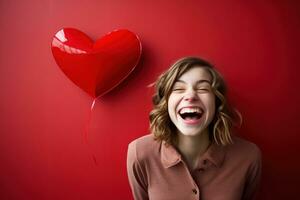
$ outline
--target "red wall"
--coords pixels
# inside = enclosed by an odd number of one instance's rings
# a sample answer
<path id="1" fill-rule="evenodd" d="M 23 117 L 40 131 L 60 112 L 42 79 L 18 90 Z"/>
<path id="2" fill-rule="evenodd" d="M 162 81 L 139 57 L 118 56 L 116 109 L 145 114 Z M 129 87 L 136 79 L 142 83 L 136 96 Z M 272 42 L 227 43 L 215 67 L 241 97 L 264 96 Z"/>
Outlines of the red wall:
<path id="1" fill-rule="evenodd" d="M 300 177 L 299 171 L 300 165 L 296 159 L 300 149 L 299 144 L 299 68 L 300 4 L 295 1 L 234 1 L 209 1 L 185 0 L 156 2 L 132 0 L 100 1 L 55 1 L 11 1 L 5 0 L 0 3 L 1 42 L 0 49 L 0 84 L 1 88 L 0 121 L 1 134 L 0 145 L 0 199 L 6 200 L 121 199 L 131 199 L 126 172 L 126 152 L 129 141 L 148 132 L 148 114 L 151 109 L 151 101 L 152 89 L 146 88 L 155 78 L 175 60 L 186 55 L 197 55 L 211 60 L 224 75 L 230 88 L 231 100 L 244 116 L 244 123 L 240 131 L 240 135 L 258 144 L 263 152 L 263 175 L 260 199 L 297 199 L 299 192 L 296 184 Z M 143 44 L 143 52 L 142 59 L 136 70 L 122 85 L 98 100 L 92 113 L 89 136 L 89 145 L 84 142 L 83 134 L 88 120 L 89 110 L 93 99 L 72 83 L 59 69 L 52 56 L 50 46 L 54 34 L 63 27 L 73 27 L 81 30 L 95 40 L 108 32 L 118 28 L 126 28 L 138 34 Z M 97 158 L 97 165 L 92 158 L 92 154 Z"/>

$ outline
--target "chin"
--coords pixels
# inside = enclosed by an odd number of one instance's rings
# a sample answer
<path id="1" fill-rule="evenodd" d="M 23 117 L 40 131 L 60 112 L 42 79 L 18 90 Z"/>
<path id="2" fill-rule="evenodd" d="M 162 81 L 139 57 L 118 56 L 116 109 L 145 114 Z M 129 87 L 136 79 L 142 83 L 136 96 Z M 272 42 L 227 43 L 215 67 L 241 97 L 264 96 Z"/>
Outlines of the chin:
<path id="1" fill-rule="evenodd" d="M 179 129 L 179 133 L 185 136 L 197 136 L 202 135 L 200 134 L 204 131 L 202 129 L 198 130 L 193 130 Z"/>

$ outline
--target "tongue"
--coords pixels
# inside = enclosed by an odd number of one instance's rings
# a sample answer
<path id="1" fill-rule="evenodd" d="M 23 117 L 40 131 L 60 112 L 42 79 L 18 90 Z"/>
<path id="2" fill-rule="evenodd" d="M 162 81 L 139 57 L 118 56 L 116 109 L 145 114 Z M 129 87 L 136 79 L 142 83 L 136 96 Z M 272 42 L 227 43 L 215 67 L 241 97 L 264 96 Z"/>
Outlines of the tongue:
<path id="1" fill-rule="evenodd" d="M 199 118 L 196 116 L 188 116 L 184 119 L 187 120 L 197 120 Z"/>

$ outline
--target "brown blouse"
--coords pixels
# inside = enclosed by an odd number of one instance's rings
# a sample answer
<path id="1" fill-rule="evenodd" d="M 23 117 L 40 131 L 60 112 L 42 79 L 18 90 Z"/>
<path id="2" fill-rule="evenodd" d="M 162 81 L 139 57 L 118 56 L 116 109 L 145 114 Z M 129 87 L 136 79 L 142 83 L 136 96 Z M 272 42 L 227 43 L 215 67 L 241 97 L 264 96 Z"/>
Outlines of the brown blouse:
<path id="1" fill-rule="evenodd" d="M 191 172 L 174 147 L 163 142 L 154 140 L 153 135 L 146 135 L 131 142 L 128 147 L 127 164 L 127 169 L 129 180 L 133 195 L 135 200 L 200 200 L 250 200 L 255 199 L 255 194 L 260 180 L 261 170 L 261 154 L 259 148 L 254 144 L 237 137 L 233 138 L 234 144 L 225 146 L 222 146 L 212 143 L 206 152 L 200 157 L 197 169 Z"/>

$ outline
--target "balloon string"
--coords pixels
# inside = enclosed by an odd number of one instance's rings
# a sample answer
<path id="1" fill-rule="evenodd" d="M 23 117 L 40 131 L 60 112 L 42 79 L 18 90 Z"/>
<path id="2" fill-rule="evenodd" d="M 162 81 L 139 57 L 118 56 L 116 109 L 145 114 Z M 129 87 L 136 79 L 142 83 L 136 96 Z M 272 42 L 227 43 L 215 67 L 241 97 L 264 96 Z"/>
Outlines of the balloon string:
<path id="1" fill-rule="evenodd" d="M 84 134 L 84 141 L 88 147 L 90 152 L 92 156 L 93 162 L 94 160 L 95 165 L 98 165 L 97 161 L 96 156 L 93 151 L 89 143 L 88 138 L 89 133 L 89 129 L 91 122 L 92 112 L 94 108 L 95 103 L 97 99 L 96 97 L 93 101 L 91 106 L 90 109 L 88 117 L 88 122 L 87 120 L 86 128 Z"/>

